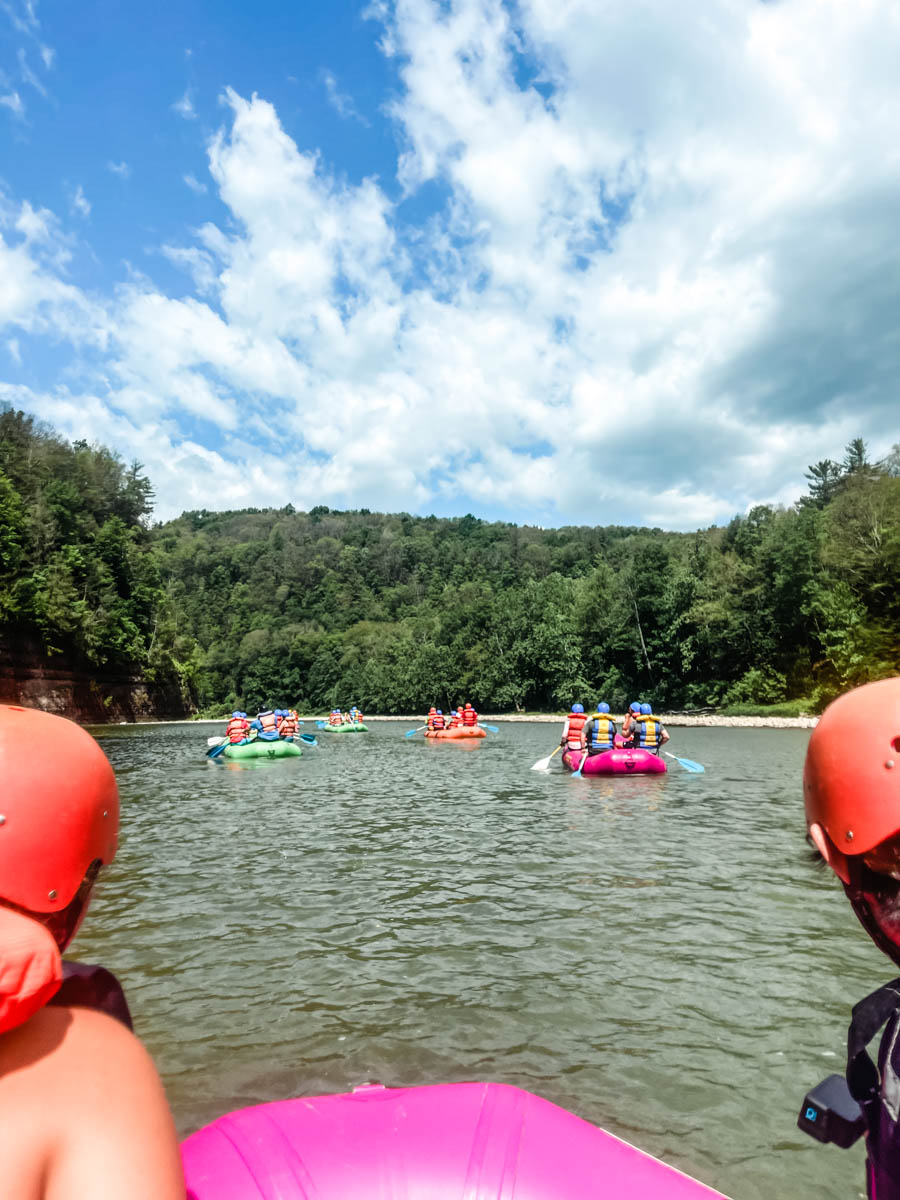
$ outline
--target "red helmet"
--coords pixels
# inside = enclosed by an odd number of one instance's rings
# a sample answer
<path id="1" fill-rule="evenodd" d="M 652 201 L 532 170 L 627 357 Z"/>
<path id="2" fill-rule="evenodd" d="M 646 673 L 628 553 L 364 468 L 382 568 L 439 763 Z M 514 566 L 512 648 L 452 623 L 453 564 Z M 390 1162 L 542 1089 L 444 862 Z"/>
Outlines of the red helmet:
<path id="1" fill-rule="evenodd" d="M 836 848 L 846 855 L 864 854 L 900 831 L 900 678 L 891 678 L 859 687 L 834 701 L 824 712 L 810 739 L 804 768 L 803 783 L 807 825 L 820 824 Z"/>
<path id="2" fill-rule="evenodd" d="M 93 862 L 110 863 L 116 852 L 119 816 L 118 792 L 113 769 L 94 738 L 71 721 L 37 710 L 0 704 L 0 899 L 35 913 L 59 912 L 71 902 Z"/>

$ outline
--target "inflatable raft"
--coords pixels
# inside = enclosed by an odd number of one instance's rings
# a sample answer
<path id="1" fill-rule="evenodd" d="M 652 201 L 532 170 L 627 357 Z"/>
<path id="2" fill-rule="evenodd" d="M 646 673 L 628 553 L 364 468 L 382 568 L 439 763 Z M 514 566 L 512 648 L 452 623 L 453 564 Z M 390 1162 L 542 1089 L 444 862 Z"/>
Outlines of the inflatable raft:
<path id="1" fill-rule="evenodd" d="M 331 725 L 324 721 L 319 727 L 322 732 L 337 733 L 355 733 L 368 732 L 367 726 L 363 723 L 343 723 L 340 725 Z"/>
<path id="2" fill-rule="evenodd" d="M 300 757 L 302 752 L 299 746 L 286 739 L 266 740 L 260 738 L 244 744 L 227 745 L 222 753 L 218 757 L 230 759 L 270 759 L 294 757 Z"/>
<path id="3" fill-rule="evenodd" d="M 452 740 L 480 738 L 485 738 L 487 734 L 485 729 L 479 726 L 457 726 L 452 728 L 435 731 L 425 731 L 425 737 L 437 740 Z"/>
<path id="4" fill-rule="evenodd" d="M 186 1139 L 182 1146 L 188 1200 L 702 1200 L 723 1195 L 555 1105 L 519 1088 L 493 1083 L 462 1083 L 410 1088 L 389 1089 L 369 1083 L 348 1094 L 274 1102 L 227 1114 Z"/>
<path id="5" fill-rule="evenodd" d="M 632 750 L 622 749 L 613 749 L 588 757 L 582 769 L 582 775 L 588 776 L 599 775 L 645 775 L 666 773 L 667 767 L 663 760 L 648 750 L 637 748 Z M 568 770 L 575 771 L 582 759 L 581 752 L 564 751 L 562 755 L 563 764 Z"/>

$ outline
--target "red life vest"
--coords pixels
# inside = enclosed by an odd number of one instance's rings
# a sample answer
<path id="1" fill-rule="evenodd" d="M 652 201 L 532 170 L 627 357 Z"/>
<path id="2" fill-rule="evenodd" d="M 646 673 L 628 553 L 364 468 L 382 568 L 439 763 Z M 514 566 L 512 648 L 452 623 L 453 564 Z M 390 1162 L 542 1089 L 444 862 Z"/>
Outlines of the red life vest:
<path id="1" fill-rule="evenodd" d="M 297 720 L 290 716 L 282 718 L 279 728 L 279 735 L 283 738 L 288 738 L 293 736 L 297 728 Z"/>
<path id="2" fill-rule="evenodd" d="M 445 727 L 445 717 L 441 714 L 436 714 L 432 719 L 432 728 L 435 730 L 443 730 Z"/>
<path id="3" fill-rule="evenodd" d="M 581 750 L 581 732 L 588 718 L 586 714 L 582 713 L 570 713 L 567 718 L 568 722 L 568 730 L 566 736 L 566 743 L 565 748 L 571 751 Z"/>
<path id="4" fill-rule="evenodd" d="M 226 728 L 226 735 L 230 743 L 234 744 L 238 743 L 244 739 L 248 724 L 243 718 L 231 718 Z"/>
<path id="5" fill-rule="evenodd" d="M 463 725 L 468 727 L 475 726 L 478 720 L 478 713 L 468 704 L 463 711 L 462 718 Z"/>
<path id="6" fill-rule="evenodd" d="M 258 720 L 261 726 L 263 732 L 277 732 L 277 722 L 274 713 L 270 712 L 258 716 Z"/>

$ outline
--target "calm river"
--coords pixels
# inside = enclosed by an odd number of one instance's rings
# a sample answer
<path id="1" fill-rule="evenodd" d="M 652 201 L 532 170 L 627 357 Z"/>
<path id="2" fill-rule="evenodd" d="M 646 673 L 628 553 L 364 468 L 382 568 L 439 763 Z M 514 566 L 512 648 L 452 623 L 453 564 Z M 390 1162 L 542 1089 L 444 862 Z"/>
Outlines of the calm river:
<path id="1" fill-rule="evenodd" d="M 806 731 L 675 729 L 671 748 L 706 765 L 706 775 L 688 775 L 675 764 L 664 778 L 573 780 L 555 767 L 545 776 L 528 769 L 558 741 L 556 725 L 508 724 L 475 748 L 403 739 L 408 724 L 378 722 L 369 736 L 326 736 L 300 759 L 254 765 L 209 763 L 203 755 L 212 725 L 95 729 L 118 773 L 123 803 L 123 839 L 72 956 L 111 966 L 125 983 L 138 1029 L 159 1063 L 182 1134 L 231 1108 L 272 1098 L 340 1091 L 371 1077 L 390 1085 L 486 1078 L 525 1086 L 743 1200 L 847 1198 L 862 1194 L 862 1151 L 820 1147 L 794 1127 L 804 1090 L 841 1065 L 850 1005 L 897 971 L 870 946 L 833 880 L 806 862 L 800 783 Z"/>

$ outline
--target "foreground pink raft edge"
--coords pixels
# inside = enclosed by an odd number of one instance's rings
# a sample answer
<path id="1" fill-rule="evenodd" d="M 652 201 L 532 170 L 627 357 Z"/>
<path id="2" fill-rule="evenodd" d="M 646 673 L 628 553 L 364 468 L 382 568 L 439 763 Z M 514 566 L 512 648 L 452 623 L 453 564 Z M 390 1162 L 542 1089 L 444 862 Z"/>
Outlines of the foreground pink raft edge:
<path id="1" fill-rule="evenodd" d="M 189 1200 L 607 1200 L 674 1200 L 723 1195 L 563 1109 L 520 1088 L 494 1083 L 460 1083 L 396 1089 L 367 1084 L 352 1093 L 269 1103 L 227 1114 L 186 1139 L 182 1147 Z"/>
<path id="2" fill-rule="evenodd" d="M 617 749 L 607 751 L 588 757 L 582 769 L 582 775 L 620 775 L 661 774 L 667 771 L 666 763 L 656 755 L 646 750 L 638 748 L 633 750 Z M 562 756 L 564 764 L 569 770 L 575 771 L 582 756 L 580 752 L 565 751 Z"/>

